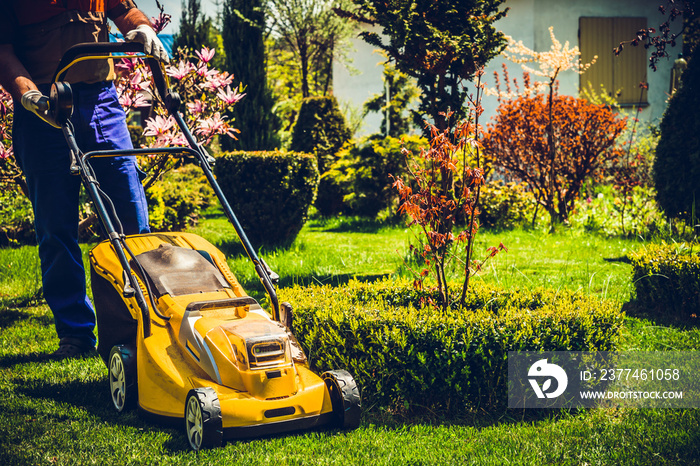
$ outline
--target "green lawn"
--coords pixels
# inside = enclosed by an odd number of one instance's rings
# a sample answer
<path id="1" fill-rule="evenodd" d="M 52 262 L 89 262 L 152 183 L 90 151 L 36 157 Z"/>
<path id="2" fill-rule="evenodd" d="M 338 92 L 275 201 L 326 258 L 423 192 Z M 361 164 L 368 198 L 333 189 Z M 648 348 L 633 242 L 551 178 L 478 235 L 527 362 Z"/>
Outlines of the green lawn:
<path id="1" fill-rule="evenodd" d="M 154 425 L 133 412 L 118 416 L 111 407 L 104 366 L 97 357 L 60 363 L 46 361 L 41 357 L 57 345 L 49 309 L 37 296 L 40 283 L 35 247 L 24 247 L 0 251 L 0 436 L 0 465 L 75 464 L 339 464 L 405 465 L 410 464 L 650 464 L 697 464 L 700 459 L 700 410 L 588 410 L 548 413 L 548 417 L 533 418 L 531 413 L 519 411 L 479 412 L 460 418 L 402 419 L 381 411 L 365 412 L 361 427 L 354 432 L 316 431 L 228 444 L 221 449 L 194 454 L 188 450 L 182 429 Z M 641 244 L 632 240 L 607 239 L 567 231 L 555 234 L 521 231 L 479 234 L 478 250 L 503 242 L 510 250 L 488 263 L 479 279 L 505 287 L 537 287 L 578 289 L 625 304 L 631 297 L 631 267 L 618 259 Z M 408 275 L 405 264 L 409 242 L 415 239 L 404 227 L 382 228 L 352 221 L 310 222 L 290 249 L 263 254 L 266 260 L 282 277 L 282 284 L 320 282 L 338 284 L 352 277 L 367 279 L 382 275 Z M 700 350 L 700 329 L 673 327 L 630 316 L 626 322 L 624 349 L 651 350 Z M 231 229 L 221 217 L 214 216 L 193 230 L 211 240 L 231 257 L 230 266 L 253 295 L 263 296 L 256 277 L 232 236 Z"/>

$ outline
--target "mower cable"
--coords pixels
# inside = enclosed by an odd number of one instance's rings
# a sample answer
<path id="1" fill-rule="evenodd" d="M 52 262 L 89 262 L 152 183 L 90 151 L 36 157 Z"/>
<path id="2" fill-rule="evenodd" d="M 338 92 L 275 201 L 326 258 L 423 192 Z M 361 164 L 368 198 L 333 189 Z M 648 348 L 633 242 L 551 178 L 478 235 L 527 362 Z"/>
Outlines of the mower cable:
<path id="1" fill-rule="evenodd" d="M 121 235 L 124 234 L 122 225 L 117 215 L 116 210 L 113 203 L 107 194 L 100 188 L 99 183 L 95 182 L 94 184 L 95 188 L 100 196 L 109 208 L 111 213 L 112 219 L 115 224 L 115 231 Z"/>

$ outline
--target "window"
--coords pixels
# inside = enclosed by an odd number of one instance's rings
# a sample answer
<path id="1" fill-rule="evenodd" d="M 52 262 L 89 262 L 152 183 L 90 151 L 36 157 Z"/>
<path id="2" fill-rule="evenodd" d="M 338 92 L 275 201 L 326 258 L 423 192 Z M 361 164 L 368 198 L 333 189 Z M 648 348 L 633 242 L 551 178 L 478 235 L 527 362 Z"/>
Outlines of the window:
<path id="1" fill-rule="evenodd" d="M 646 50 L 642 45 L 635 47 L 627 45 L 619 56 L 615 56 L 613 50 L 621 42 L 630 40 L 636 37 L 637 31 L 646 27 L 646 18 L 632 18 L 616 17 L 612 18 L 596 17 L 581 17 L 579 21 L 579 38 L 582 63 L 588 63 L 597 55 L 596 63 L 580 76 L 580 90 L 587 89 L 590 82 L 594 90 L 599 91 L 601 84 L 610 96 L 617 92 L 615 97 L 618 103 L 624 106 L 638 105 L 641 101 L 642 105 L 647 105 L 647 91 L 640 88 L 640 82 L 646 82 L 647 65 Z"/>

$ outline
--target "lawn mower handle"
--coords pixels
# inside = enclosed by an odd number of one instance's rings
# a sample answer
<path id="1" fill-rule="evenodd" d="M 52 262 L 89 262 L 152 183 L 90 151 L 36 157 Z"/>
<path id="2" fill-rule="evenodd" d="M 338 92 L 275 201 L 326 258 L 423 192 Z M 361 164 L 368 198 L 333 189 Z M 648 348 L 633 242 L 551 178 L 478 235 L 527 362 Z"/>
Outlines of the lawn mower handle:
<path id="1" fill-rule="evenodd" d="M 146 58 L 153 77 L 154 84 L 160 96 L 169 108 L 170 92 L 166 75 L 164 74 L 161 62 L 152 56 L 145 54 L 143 44 L 138 42 L 107 42 L 103 43 L 79 43 L 69 48 L 64 54 L 53 77 L 52 82 L 57 82 L 62 81 L 67 72 L 76 60 L 80 60 L 82 56 L 86 56 L 81 59 L 92 59 L 129 58 L 129 56 L 119 57 L 110 56 L 113 54 L 123 54 L 136 53 L 135 58 Z"/>

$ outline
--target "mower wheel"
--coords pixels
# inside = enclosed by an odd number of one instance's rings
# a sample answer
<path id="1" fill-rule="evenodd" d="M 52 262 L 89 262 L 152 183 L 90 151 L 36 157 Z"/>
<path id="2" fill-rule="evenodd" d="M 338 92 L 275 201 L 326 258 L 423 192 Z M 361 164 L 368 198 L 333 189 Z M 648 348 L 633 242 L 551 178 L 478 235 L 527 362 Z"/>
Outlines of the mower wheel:
<path id="1" fill-rule="evenodd" d="M 352 376 L 348 371 L 341 370 L 323 372 L 322 377 L 326 385 L 330 395 L 337 426 L 349 430 L 358 428 L 360 423 L 361 407 L 360 392 Z"/>
<path id="2" fill-rule="evenodd" d="M 186 398 L 184 418 L 185 420 L 185 431 L 191 448 L 195 451 L 212 448 L 221 447 L 223 440 L 223 433 L 221 411 L 219 400 L 214 389 L 207 387 L 190 390 Z"/>
<path id="3" fill-rule="evenodd" d="M 118 412 L 122 412 L 136 405 L 137 393 L 136 351 L 134 346 L 130 345 L 118 345 L 113 347 L 110 353 L 108 365 L 108 374 L 111 397 L 115 408 Z"/>

